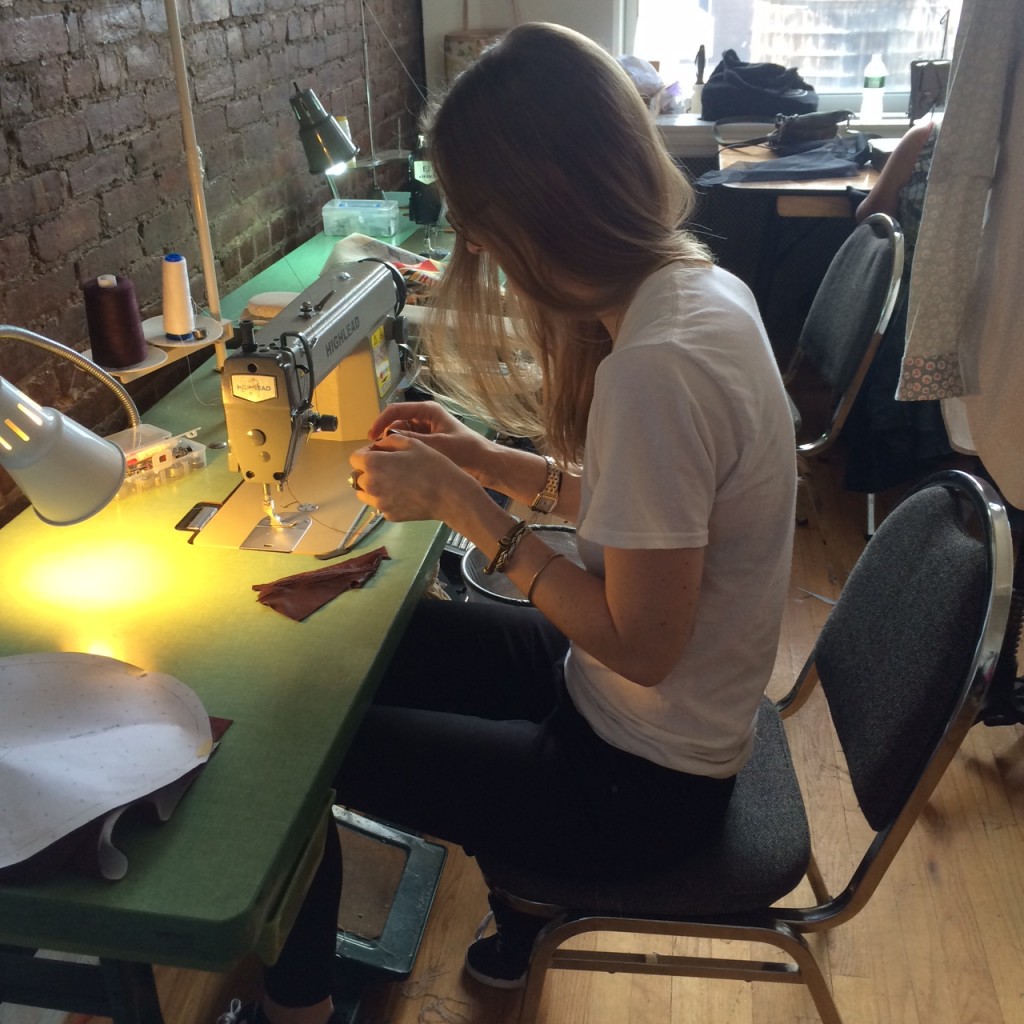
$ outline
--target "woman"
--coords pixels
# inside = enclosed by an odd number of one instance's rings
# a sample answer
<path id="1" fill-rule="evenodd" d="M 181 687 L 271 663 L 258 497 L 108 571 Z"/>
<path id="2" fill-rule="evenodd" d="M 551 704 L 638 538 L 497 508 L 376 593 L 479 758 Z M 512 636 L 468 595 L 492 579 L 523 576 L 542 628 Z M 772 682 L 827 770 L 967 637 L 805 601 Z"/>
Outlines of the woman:
<path id="1" fill-rule="evenodd" d="M 681 227 L 693 194 L 667 154 L 630 79 L 610 56 L 584 37 L 555 25 L 527 24 L 514 29 L 457 79 L 428 126 L 432 156 L 458 238 L 435 307 L 443 312 L 429 335 L 431 363 L 455 395 L 514 435 L 534 437 L 546 456 L 497 445 L 464 426 L 436 402 L 393 404 L 370 427 L 371 444 L 352 455 L 352 485 L 389 520 L 440 519 L 471 540 L 535 606 L 422 601 L 337 776 L 340 803 L 477 851 L 580 875 L 646 871 L 709 839 L 723 818 L 736 774 L 750 753 L 756 709 L 772 670 L 790 567 L 795 485 L 794 437 L 788 404 L 753 298 Z M 521 984 L 539 921 L 493 904 L 497 932 L 470 945 L 465 968 L 484 983 L 507 988 Z M 575 522 L 583 569 L 557 554 L 487 496 L 487 487 Z"/>
<path id="2" fill-rule="evenodd" d="M 888 158 L 870 192 L 857 207 L 855 217 L 859 224 L 876 211 L 890 215 L 902 227 L 904 242 L 904 267 L 898 300 L 882 342 L 866 377 L 843 434 L 847 437 L 847 458 L 843 484 L 847 489 L 871 493 L 886 490 L 924 474 L 952 452 L 938 400 L 898 401 L 895 397 L 900 380 L 906 337 L 908 303 L 915 250 L 923 214 L 928 178 L 940 127 L 937 121 L 925 121 L 914 126 L 905 133 Z"/>
<path id="3" fill-rule="evenodd" d="M 904 233 L 905 259 L 911 260 L 921 221 L 928 176 L 940 125 L 934 120 L 916 124 L 905 133 L 888 158 L 871 190 L 858 206 L 854 217 L 859 224 L 873 213 L 885 213 L 896 219 Z"/>

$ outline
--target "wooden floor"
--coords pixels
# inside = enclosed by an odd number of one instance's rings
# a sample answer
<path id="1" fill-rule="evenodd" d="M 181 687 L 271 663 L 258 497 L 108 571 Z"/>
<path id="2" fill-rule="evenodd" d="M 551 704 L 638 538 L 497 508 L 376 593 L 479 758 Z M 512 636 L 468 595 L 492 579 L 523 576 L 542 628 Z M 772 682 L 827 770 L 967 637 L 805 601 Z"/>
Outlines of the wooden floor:
<path id="1" fill-rule="evenodd" d="M 824 964 L 845 1024 L 1018 1024 L 1024 1020 L 1024 730 L 1018 726 L 991 728 L 976 726 L 867 910 L 825 939 L 815 936 L 814 949 Z M 812 1003 L 801 987 L 564 972 L 548 979 L 540 1021 L 546 1024 L 799 1024 L 818 1021 Z M 462 954 L 486 908 L 483 887 L 473 862 L 452 848 L 414 972 L 406 983 L 379 986 L 363 1002 L 359 1024 L 511 1024 L 516 1020 L 518 995 L 487 990 L 461 975 Z M 835 465 L 816 469 L 816 488 L 827 545 L 816 525 L 798 527 L 792 583 L 771 694 L 782 694 L 803 662 L 844 576 L 863 546 L 864 497 L 839 491 Z M 799 729 L 789 729 L 797 767 L 823 793 L 833 795 L 834 815 L 816 825 L 817 856 L 828 881 L 843 883 L 850 868 L 850 842 L 863 835 L 854 816 L 843 813 L 852 803 L 843 769 L 820 722 L 822 706 L 812 703 L 798 717 Z M 259 983 L 255 964 L 246 964 L 229 977 L 163 970 L 159 978 L 168 1024 L 212 1024 L 231 996 L 251 997 Z M 694 952 L 696 947 L 670 939 L 646 942 L 650 951 Z M 880 511 L 891 506 L 892 495 L 880 497 Z"/>

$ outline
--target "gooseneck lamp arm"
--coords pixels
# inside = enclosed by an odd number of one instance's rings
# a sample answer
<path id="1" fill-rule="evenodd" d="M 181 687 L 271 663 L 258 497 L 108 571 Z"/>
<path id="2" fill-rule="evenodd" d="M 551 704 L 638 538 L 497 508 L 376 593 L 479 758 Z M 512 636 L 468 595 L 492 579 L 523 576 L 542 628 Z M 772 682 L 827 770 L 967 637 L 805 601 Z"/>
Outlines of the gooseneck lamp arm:
<path id="1" fill-rule="evenodd" d="M 25 342 L 73 363 L 76 367 L 91 375 L 112 392 L 124 408 L 127 414 L 132 428 L 138 427 L 141 421 L 139 412 L 133 399 L 125 389 L 114 377 L 70 347 L 23 328 L 0 324 L 0 338 L 7 338 Z"/>
<path id="2" fill-rule="evenodd" d="M 55 409 L 42 407 L 0 375 L 0 463 L 34 508 L 39 518 L 50 525 L 65 526 L 75 524 L 97 513 L 116 496 L 126 476 L 126 459 L 123 450 L 115 443 L 99 436 Z M 69 361 L 111 390 L 127 413 L 133 430 L 141 425 L 136 404 L 119 382 L 71 348 L 22 328 L 0 325 L 0 337 L 27 343 Z"/>

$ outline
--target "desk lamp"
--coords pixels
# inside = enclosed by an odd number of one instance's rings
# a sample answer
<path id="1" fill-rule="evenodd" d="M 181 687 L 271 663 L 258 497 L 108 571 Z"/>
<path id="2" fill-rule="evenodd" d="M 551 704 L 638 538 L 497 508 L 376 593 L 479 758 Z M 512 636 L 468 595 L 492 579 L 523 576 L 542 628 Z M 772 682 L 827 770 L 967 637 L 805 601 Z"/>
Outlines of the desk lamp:
<path id="1" fill-rule="evenodd" d="M 336 119 L 327 113 L 312 89 L 301 90 L 294 82 L 295 94 L 289 99 L 299 125 L 299 135 L 306 155 L 310 174 L 326 174 L 336 199 L 337 193 L 333 178 L 347 170 L 348 164 L 358 153 L 358 149 Z"/>
<path id="2" fill-rule="evenodd" d="M 123 451 L 114 443 L 102 438 L 54 409 L 42 407 L 0 376 L 0 463 L 32 504 L 39 518 L 50 525 L 70 525 L 88 518 L 102 509 L 117 493 L 125 477 L 126 463 Z M 26 342 L 69 361 L 97 379 L 113 392 L 127 411 L 132 428 L 139 427 L 140 419 L 136 404 L 119 382 L 71 348 L 22 328 L 0 325 L 0 337 Z"/>

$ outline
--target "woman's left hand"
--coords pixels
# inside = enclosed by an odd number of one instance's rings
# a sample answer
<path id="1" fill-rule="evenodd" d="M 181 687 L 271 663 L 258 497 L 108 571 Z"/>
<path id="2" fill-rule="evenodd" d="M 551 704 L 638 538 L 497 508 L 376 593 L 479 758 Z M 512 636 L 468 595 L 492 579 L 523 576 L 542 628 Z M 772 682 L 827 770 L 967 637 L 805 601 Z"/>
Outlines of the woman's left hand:
<path id="1" fill-rule="evenodd" d="M 360 499 L 377 509 L 388 521 L 441 520 L 447 522 L 452 511 L 468 498 L 470 491 L 480 491 L 480 485 L 452 461 L 425 443 L 408 434 L 388 434 L 372 444 L 351 453 L 350 462 Z"/>

